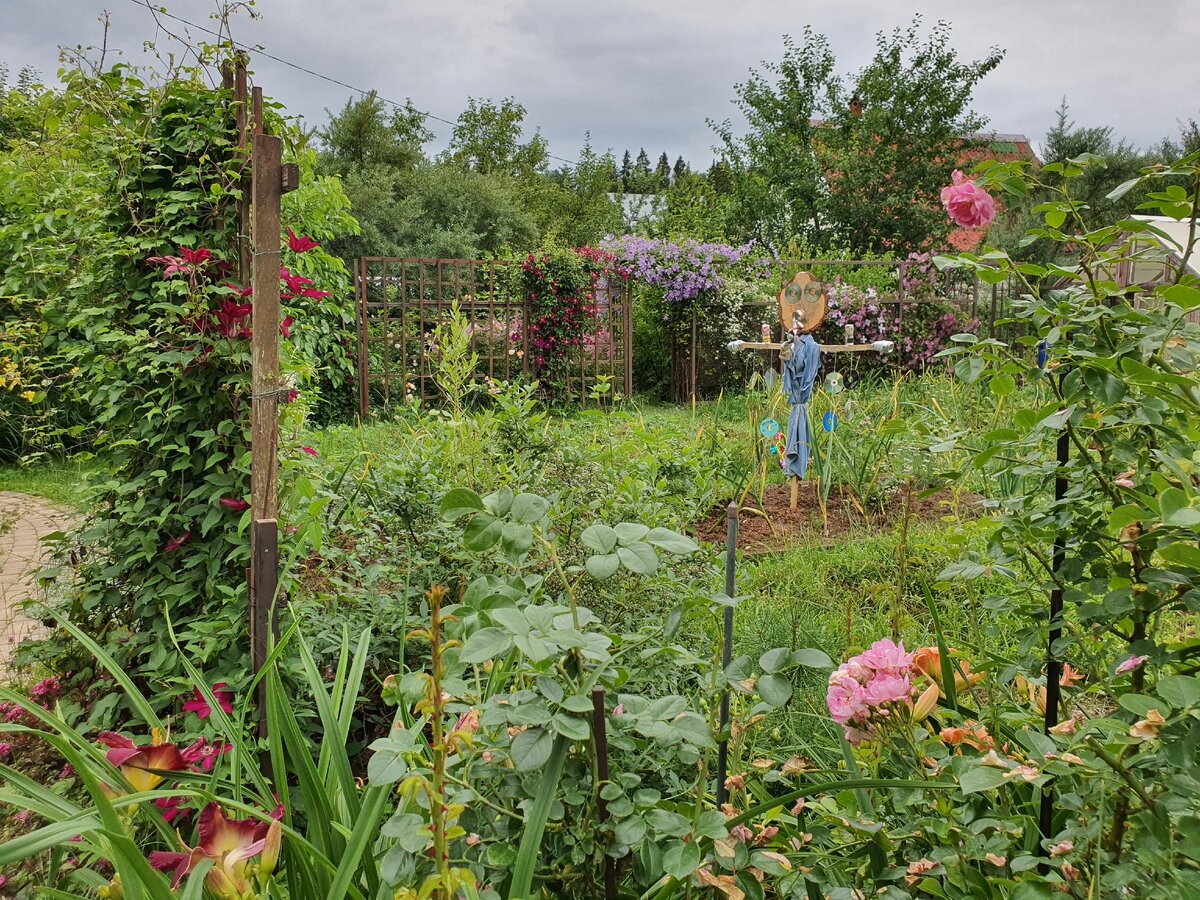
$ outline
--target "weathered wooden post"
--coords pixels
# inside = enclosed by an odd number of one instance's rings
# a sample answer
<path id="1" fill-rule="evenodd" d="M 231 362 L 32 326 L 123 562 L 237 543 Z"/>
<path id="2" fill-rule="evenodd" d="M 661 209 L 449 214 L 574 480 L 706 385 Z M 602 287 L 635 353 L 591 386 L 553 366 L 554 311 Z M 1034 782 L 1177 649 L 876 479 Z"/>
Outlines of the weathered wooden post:
<path id="1" fill-rule="evenodd" d="M 276 627 L 275 606 L 279 581 L 278 528 L 279 491 L 278 478 L 278 407 L 282 389 L 279 366 L 281 230 L 281 194 L 297 186 L 297 169 L 282 164 L 282 139 L 263 133 L 261 88 L 253 88 L 254 129 L 252 147 L 252 287 L 251 504 L 251 559 L 249 589 L 249 617 L 251 668 L 256 675 L 262 670 L 269 652 L 270 638 Z M 258 682 L 259 736 L 266 734 L 266 679 Z"/>

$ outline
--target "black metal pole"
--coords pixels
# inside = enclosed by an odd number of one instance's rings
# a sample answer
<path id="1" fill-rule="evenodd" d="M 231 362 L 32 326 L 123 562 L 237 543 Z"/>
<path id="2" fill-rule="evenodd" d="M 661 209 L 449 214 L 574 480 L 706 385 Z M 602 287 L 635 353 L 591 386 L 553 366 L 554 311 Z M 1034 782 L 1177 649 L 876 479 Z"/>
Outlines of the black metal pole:
<path id="1" fill-rule="evenodd" d="M 730 598 L 735 597 L 736 547 L 739 525 L 739 512 L 737 500 L 728 503 L 727 510 L 726 595 Z M 718 749 L 718 767 L 716 793 L 718 808 L 725 803 L 727 796 L 725 784 L 728 764 L 728 735 L 721 739 Z M 727 670 L 732 660 L 733 624 L 733 606 L 726 606 L 724 612 L 722 658 L 722 669 Z M 722 694 L 720 704 L 720 731 L 723 735 L 727 731 L 729 723 L 729 693 L 727 688 Z"/>
<path id="2" fill-rule="evenodd" d="M 1050 619 L 1047 645 L 1046 688 L 1046 706 L 1044 716 L 1044 728 L 1047 735 L 1058 723 L 1058 713 L 1060 704 L 1062 664 L 1054 652 L 1054 644 L 1062 636 L 1063 591 L 1056 582 L 1050 593 Z M 1070 442 L 1069 435 L 1065 426 L 1057 441 L 1057 468 L 1054 486 L 1054 494 L 1057 508 L 1065 498 L 1067 483 L 1065 468 L 1069 462 Z M 1052 838 L 1054 805 L 1053 789 L 1047 785 L 1042 788 L 1039 825 L 1042 838 Z M 1065 557 L 1065 538 L 1063 530 L 1059 529 L 1055 537 L 1052 566 L 1056 579 L 1061 571 Z"/>
<path id="3" fill-rule="evenodd" d="M 597 776 L 600 783 L 607 783 L 610 777 L 608 764 L 605 710 L 605 691 L 603 687 L 594 687 L 592 691 L 593 707 L 592 725 L 596 748 Z M 607 852 L 604 857 L 604 900 L 617 900 L 618 894 L 615 861 Z M 598 788 L 598 822 L 603 823 L 608 820 L 607 802 Z"/>

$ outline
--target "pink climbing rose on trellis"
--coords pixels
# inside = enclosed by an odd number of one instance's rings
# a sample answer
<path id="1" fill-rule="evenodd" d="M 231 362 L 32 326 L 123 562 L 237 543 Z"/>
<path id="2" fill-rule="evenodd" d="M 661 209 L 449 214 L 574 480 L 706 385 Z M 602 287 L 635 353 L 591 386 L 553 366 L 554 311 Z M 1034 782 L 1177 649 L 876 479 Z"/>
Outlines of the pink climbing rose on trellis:
<path id="1" fill-rule="evenodd" d="M 956 169 L 952 175 L 952 183 L 941 190 L 941 201 L 954 222 L 961 227 L 980 227 L 988 224 L 995 218 L 995 204 L 993 198 L 986 191 L 967 179 L 961 171 Z"/>

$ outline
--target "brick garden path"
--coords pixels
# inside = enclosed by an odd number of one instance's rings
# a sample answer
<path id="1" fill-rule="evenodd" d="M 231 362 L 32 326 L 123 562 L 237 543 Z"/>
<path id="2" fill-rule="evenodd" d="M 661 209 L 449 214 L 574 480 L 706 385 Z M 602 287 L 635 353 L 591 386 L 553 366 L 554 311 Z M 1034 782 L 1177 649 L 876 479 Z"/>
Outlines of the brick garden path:
<path id="1" fill-rule="evenodd" d="M 42 627 L 39 622 L 24 615 L 19 606 L 20 601 L 39 594 L 40 589 L 34 584 L 31 573 L 46 560 L 47 551 L 40 539 L 44 536 L 67 528 L 75 518 L 71 513 L 41 498 L 19 493 L 0 491 L 0 681 L 3 677 L 9 657 L 19 641 L 35 633 Z"/>

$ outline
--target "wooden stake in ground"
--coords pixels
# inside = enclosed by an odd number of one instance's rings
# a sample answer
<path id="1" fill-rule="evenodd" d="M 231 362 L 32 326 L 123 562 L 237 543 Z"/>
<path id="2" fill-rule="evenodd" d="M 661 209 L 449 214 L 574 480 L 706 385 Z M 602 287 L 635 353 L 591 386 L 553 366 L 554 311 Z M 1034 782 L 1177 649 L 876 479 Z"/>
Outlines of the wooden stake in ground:
<path id="1" fill-rule="evenodd" d="M 252 672 L 258 673 L 267 658 L 273 608 L 278 582 L 278 433 L 279 367 L 281 207 L 282 139 L 257 133 L 253 136 L 253 251 L 252 354 L 251 573 L 249 615 Z M 265 721 L 265 682 L 259 683 L 260 732 Z"/>
<path id="2" fill-rule="evenodd" d="M 298 186 L 298 171 L 294 165 L 282 165 L 282 139 L 263 134 L 261 89 L 256 87 L 253 94 L 254 124 L 252 166 L 253 301 L 252 306 L 251 499 L 252 516 L 249 597 L 249 617 L 252 672 L 259 673 L 269 654 L 270 636 L 276 631 L 275 606 L 278 590 L 278 405 L 285 389 L 280 380 L 279 353 L 280 324 L 281 194 Z M 265 732 L 265 679 L 258 684 L 259 734 Z"/>

